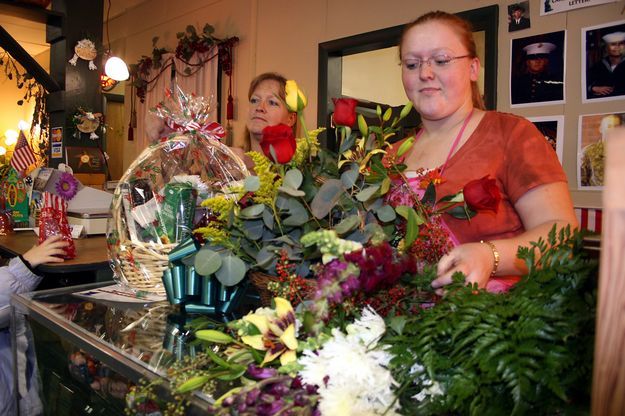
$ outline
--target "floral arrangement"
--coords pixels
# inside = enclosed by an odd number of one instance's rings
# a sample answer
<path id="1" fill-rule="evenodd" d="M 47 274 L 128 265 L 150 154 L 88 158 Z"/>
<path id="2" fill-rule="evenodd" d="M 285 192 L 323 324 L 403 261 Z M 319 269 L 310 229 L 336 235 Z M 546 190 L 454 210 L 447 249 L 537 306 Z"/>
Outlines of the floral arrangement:
<path id="1" fill-rule="evenodd" d="M 221 266 L 219 259 L 226 256 L 238 264 L 235 271 L 238 281 L 251 269 L 275 276 L 280 253 L 285 253 L 289 261 L 299 264 L 294 273 L 307 278 L 312 272 L 311 265 L 329 260 L 323 251 L 301 243 L 302 236 L 316 230 L 331 230 L 338 236 L 348 241 L 352 249 L 360 248 L 374 238 L 388 240 L 403 253 L 410 253 L 423 263 L 435 262 L 453 246 L 446 228 L 440 218 L 443 213 L 469 219 L 480 210 L 496 210 L 500 197 L 494 179 L 482 178 L 471 182 L 456 194 L 436 200 L 435 185 L 440 178 L 432 174 L 420 180 L 424 189 L 415 191 L 403 173 L 406 167 L 401 160 L 415 139 L 409 138 L 394 150 L 390 141 L 399 129 L 399 124 L 412 108 L 408 103 L 394 119 L 390 108 L 383 113 L 378 107 L 378 125 L 368 125 L 364 117 L 355 113 L 355 100 L 347 99 L 336 100 L 334 122 L 338 127 L 341 139 L 338 155 L 320 147 L 316 137 L 323 129 L 306 130 L 303 115 L 308 100 L 295 82 L 290 80 L 286 85 L 286 104 L 289 110 L 297 113 L 305 135 L 296 139 L 290 126 L 282 125 L 265 127 L 260 145 L 263 152 L 248 152 L 255 165 L 255 175 L 248 176 L 243 183 L 231 186 L 226 193 L 213 196 L 202 203 L 211 213 L 213 220 L 195 231 L 208 243 L 199 253 L 196 262 L 211 263 L 205 270 L 218 271 Z M 354 131 L 348 124 L 358 122 L 358 129 Z"/>
<path id="2" fill-rule="evenodd" d="M 286 299 L 276 297 L 273 307 L 262 307 L 238 320 L 223 325 L 205 318 L 194 322 L 195 338 L 205 346 L 204 352 L 173 366 L 167 375 L 178 401 L 166 403 L 154 393 L 154 387 L 163 381 L 159 379 L 132 392 L 128 399 L 131 412 L 162 407 L 166 414 L 179 414 L 191 392 L 201 390 L 217 399 L 204 410 L 215 415 L 289 415 L 504 414 L 563 414 L 588 409 L 596 299 L 596 261 L 590 260 L 582 253 L 582 235 L 567 228 L 556 232 L 554 227 L 547 241 L 541 240 L 519 251 L 519 257 L 529 266 L 529 273 L 506 294 L 494 294 L 464 284 L 464 277 L 458 274 L 443 300 L 425 304 L 421 298 L 406 298 L 411 313 L 381 315 L 363 301 L 350 311 L 342 310 L 329 319 L 316 319 L 318 311 L 327 308 L 320 297 L 295 310 Z M 422 273 L 403 275 L 397 285 L 407 288 L 418 287 L 426 292 L 436 272 L 427 266 Z M 346 251 L 339 256 L 346 269 L 357 267 Z M 345 243 L 334 238 L 333 247 Z"/>

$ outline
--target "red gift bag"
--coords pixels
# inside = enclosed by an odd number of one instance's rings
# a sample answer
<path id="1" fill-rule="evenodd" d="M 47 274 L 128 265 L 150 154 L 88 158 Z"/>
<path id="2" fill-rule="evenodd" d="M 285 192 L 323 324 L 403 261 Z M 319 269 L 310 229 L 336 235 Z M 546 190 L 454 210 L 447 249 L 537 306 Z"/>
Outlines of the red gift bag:
<path id="1" fill-rule="evenodd" d="M 67 202 L 58 196 L 45 192 L 44 195 L 44 204 L 40 212 L 39 235 L 39 245 L 48 238 L 57 235 L 61 235 L 63 241 L 67 241 L 68 245 L 65 249 L 65 256 L 62 257 L 67 260 L 76 256 L 74 243 L 71 234 L 71 230 L 67 220 Z"/>

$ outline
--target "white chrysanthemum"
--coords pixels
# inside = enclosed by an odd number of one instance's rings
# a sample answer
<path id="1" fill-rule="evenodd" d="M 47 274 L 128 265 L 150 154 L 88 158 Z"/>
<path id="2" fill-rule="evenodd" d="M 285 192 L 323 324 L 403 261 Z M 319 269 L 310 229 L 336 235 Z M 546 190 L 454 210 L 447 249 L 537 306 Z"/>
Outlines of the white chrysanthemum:
<path id="1" fill-rule="evenodd" d="M 393 356 L 383 350 L 369 348 L 377 343 L 384 331 L 384 322 L 371 310 L 365 310 L 361 319 L 349 327 L 350 335 L 346 335 L 336 328 L 332 329 L 332 339 L 326 342 L 321 349 L 315 352 L 305 351 L 298 363 L 304 367 L 299 374 L 305 383 L 319 386 L 320 410 L 323 415 L 382 415 L 394 400 L 393 386 L 397 385 L 390 372 L 386 367 Z M 394 415 L 399 406 L 396 402 L 386 415 Z"/>
<path id="2" fill-rule="evenodd" d="M 383 318 L 378 315 L 370 306 L 366 306 L 363 310 L 361 318 L 346 327 L 348 338 L 354 338 L 362 342 L 366 346 L 370 348 L 375 348 L 379 340 L 386 331 L 386 327 Z"/>

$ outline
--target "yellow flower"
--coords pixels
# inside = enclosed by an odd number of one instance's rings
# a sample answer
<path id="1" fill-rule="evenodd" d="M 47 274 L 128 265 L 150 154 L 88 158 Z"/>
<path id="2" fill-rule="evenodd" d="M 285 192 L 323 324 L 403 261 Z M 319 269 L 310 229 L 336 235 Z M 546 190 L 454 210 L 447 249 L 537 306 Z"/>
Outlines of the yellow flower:
<path id="1" fill-rule="evenodd" d="M 285 87 L 286 93 L 286 104 L 289 111 L 294 112 L 300 112 L 306 107 L 307 103 L 307 98 L 299 88 L 297 84 L 294 80 L 288 80 Z"/>
<path id="2" fill-rule="evenodd" d="M 243 317 L 243 320 L 255 326 L 261 334 L 255 335 L 247 335 L 241 337 L 242 341 L 256 350 L 267 351 L 261 366 L 268 363 L 279 357 L 283 366 L 296 360 L 296 352 L 298 344 L 295 334 L 295 315 L 292 307 L 289 301 L 283 298 L 277 297 L 274 300 L 277 308 L 267 313 L 267 308 L 262 308 Z"/>

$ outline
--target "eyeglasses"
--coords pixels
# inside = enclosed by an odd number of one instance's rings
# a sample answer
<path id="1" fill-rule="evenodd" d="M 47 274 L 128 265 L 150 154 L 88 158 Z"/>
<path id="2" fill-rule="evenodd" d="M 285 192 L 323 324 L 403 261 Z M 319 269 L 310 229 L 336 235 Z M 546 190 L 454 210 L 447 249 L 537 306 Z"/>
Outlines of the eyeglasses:
<path id="1" fill-rule="evenodd" d="M 419 70 L 425 63 L 431 68 L 443 68 L 449 65 L 453 61 L 458 59 L 467 58 L 471 55 L 467 55 L 452 57 L 443 54 L 430 57 L 426 59 L 415 58 L 411 58 L 403 61 L 399 64 L 409 70 Z"/>

